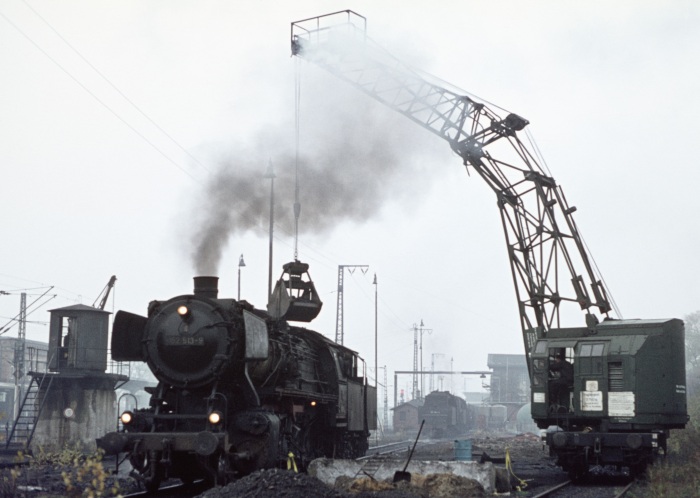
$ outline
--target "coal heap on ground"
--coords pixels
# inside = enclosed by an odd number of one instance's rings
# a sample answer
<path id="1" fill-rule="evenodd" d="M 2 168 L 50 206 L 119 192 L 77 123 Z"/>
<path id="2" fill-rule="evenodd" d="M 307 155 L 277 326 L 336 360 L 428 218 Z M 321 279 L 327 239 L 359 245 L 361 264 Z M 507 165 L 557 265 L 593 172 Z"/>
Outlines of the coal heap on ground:
<path id="1" fill-rule="evenodd" d="M 306 474 L 295 473 L 290 471 L 277 469 L 266 469 L 257 471 L 225 486 L 211 489 L 199 496 L 199 498 L 266 498 L 273 497 L 296 498 L 344 498 L 345 495 L 338 492 L 327 486 L 319 480 Z"/>
<path id="2" fill-rule="evenodd" d="M 483 489 L 477 482 L 461 477 L 448 474 L 437 474 L 429 476 L 415 476 L 416 483 L 403 482 L 395 483 L 374 481 L 367 478 L 353 479 L 340 479 L 340 489 L 331 488 L 316 478 L 311 476 L 278 469 L 268 469 L 257 471 L 225 486 L 211 489 L 202 494 L 197 498 L 266 498 L 270 497 L 293 498 L 449 498 L 456 496 L 485 497 Z"/>

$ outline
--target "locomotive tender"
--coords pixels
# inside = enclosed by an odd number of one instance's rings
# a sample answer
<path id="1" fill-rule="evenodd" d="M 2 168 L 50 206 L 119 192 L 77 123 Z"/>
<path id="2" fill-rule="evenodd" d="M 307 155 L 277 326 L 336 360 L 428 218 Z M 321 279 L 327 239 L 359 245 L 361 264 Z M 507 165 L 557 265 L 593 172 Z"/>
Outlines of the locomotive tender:
<path id="1" fill-rule="evenodd" d="M 314 331 L 292 325 L 242 301 L 218 298 L 217 277 L 194 277 L 194 294 L 149 303 L 147 318 L 119 310 L 115 317 L 112 339 L 112 358 L 117 361 L 145 361 L 159 381 L 157 386 L 147 388 L 151 395 L 149 408 L 126 412 L 120 417 L 124 430 L 105 435 L 97 444 L 109 454 L 127 452 L 132 466 L 149 491 L 157 489 L 164 478 L 178 478 L 187 483 L 201 478 L 220 484 L 258 469 L 285 466 L 290 459 L 300 468 L 316 457 L 355 458 L 363 455 L 368 447 L 369 431 L 376 429 L 376 387 L 367 385 L 363 360 L 354 352 Z"/>
<path id="2" fill-rule="evenodd" d="M 684 428 L 688 419 L 686 402 L 684 326 L 680 319 L 664 320 L 607 320 L 586 328 L 569 328 L 551 329 L 546 336 L 539 336 L 532 352 L 532 416 L 540 429 L 555 428 L 547 431 L 546 439 L 551 454 L 557 456 L 559 465 L 574 478 L 584 475 L 591 465 L 611 465 L 628 468 L 631 474 L 641 474 L 661 451 L 665 455 L 669 430 Z M 555 354 L 563 354 L 574 367 L 574 379 L 567 392 L 552 400 L 548 387 L 548 370 Z"/>

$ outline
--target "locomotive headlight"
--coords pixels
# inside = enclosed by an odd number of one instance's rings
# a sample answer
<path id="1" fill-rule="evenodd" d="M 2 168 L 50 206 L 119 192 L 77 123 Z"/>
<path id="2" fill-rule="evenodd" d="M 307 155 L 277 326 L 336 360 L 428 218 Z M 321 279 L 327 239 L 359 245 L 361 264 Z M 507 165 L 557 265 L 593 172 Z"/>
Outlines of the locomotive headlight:
<path id="1" fill-rule="evenodd" d="M 222 415 L 219 411 L 214 411 L 209 414 L 208 419 L 209 423 L 213 425 L 215 425 L 219 424 L 222 420 Z"/>
<path id="2" fill-rule="evenodd" d="M 124 431 L 129 432 L 148 432 L 150 428 L 150 423 L 143 415 L 139 413 L 135 413 L 131 411 L 124 411 L 119 418 L 123 426 Z"/>
<path id="3" fill-rule="evenodd" d="M 315 401 L 311 401 L 310 404 L 311 407 L 315 407 L 317 404 L 317 402 Z"/>
<path id="4" fill-rule="evenodd" d="M 189 309 L 186 305 L 182 305 L 177 308 L 177 312 L 180 317 L 184 319 L 189 317 L 190 313 Z"/>

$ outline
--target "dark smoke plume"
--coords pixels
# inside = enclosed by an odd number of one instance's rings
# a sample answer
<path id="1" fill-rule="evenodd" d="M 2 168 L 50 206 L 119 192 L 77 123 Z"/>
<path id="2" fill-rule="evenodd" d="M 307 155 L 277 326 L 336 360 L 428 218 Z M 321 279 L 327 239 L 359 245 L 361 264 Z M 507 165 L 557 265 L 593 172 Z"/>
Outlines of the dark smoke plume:
<path id="1" fill-rule="evenodd" d="M 298 169 L 301 210 L 298 233 L 326 234 L 344 222 L 362 223 L 377 215 L 387 201 L 400 201 L 409 197 L 413 204 L 429 190 L 429 181 L 433 173 L 428 166 L 431 162 L 439 168 L 448 167 L 443 158 L 449 154 L 449 147 L 431 134 L 390 110 L 349 88 L 337 90 L 332 95 L 320 87 L 307 92 L 310 108 L 303 109 Z M 199 216 L 198 227 L 193 239 L 193 259 L 198 275 L 215 274 L 224 249 L 232 236 L 255 229 L 266 235 L 269 217 L 270 183 L 264 176 L 269 160 L 273 162 L 275 173 L 275 233 L 285 232 L 293 236 L 293 210 L 295 183 L 294 129 L 267 129 L 248 142 L 247 146 L 228 153 L 209 180 L 201 203 L 196 209 Z M 323 80 L 342 87 L 343 83 L 331 80 L 329 76 Z M 446 152 L 435 157 L 435 150 Z"/>

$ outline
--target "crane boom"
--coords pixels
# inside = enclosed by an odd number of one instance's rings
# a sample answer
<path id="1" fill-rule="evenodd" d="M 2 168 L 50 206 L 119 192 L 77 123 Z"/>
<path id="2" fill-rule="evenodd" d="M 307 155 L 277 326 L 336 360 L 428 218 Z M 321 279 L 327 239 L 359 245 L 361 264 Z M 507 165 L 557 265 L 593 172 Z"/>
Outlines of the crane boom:
<path id="1" fill-rule="evenodd" d="M 571 306 L 585 312 L 586 323 L 589 327 L 599 322 L 598 313 L 607 317 L 612 308 L 604 285 L 586 250 L 572 215 L 576 208 L 569 205 L 561 188 L 539 163 L 537 157 L 518 135 L 530 123 L 518 115 L 494 109 L 412 68 L 392 56 L 366 35 L 366 19 L 353 11 L 347 10 L 292 23 L 291 34 L 292 54 L 314 63 L 378 101 L 447 141 L 454 152 L 485 181 L 496 194 L 506 241 L 518 304 L 524 343 L 529 366 L 530 350 L 538 337 L 546 336 L 549 329 L 561 327 L 564 306 Z"/>
<path id="2" fill-rule="evenodd" d="M 116 281 L 116 276 L 111 276 L 111 277 L 105 287 L 101 292 L 93 303 L 93 307 L 97 307 L 97 309 L 104 310 L 110 293 Z M 96 305 L 99 300 L 99 305 Z"/>

